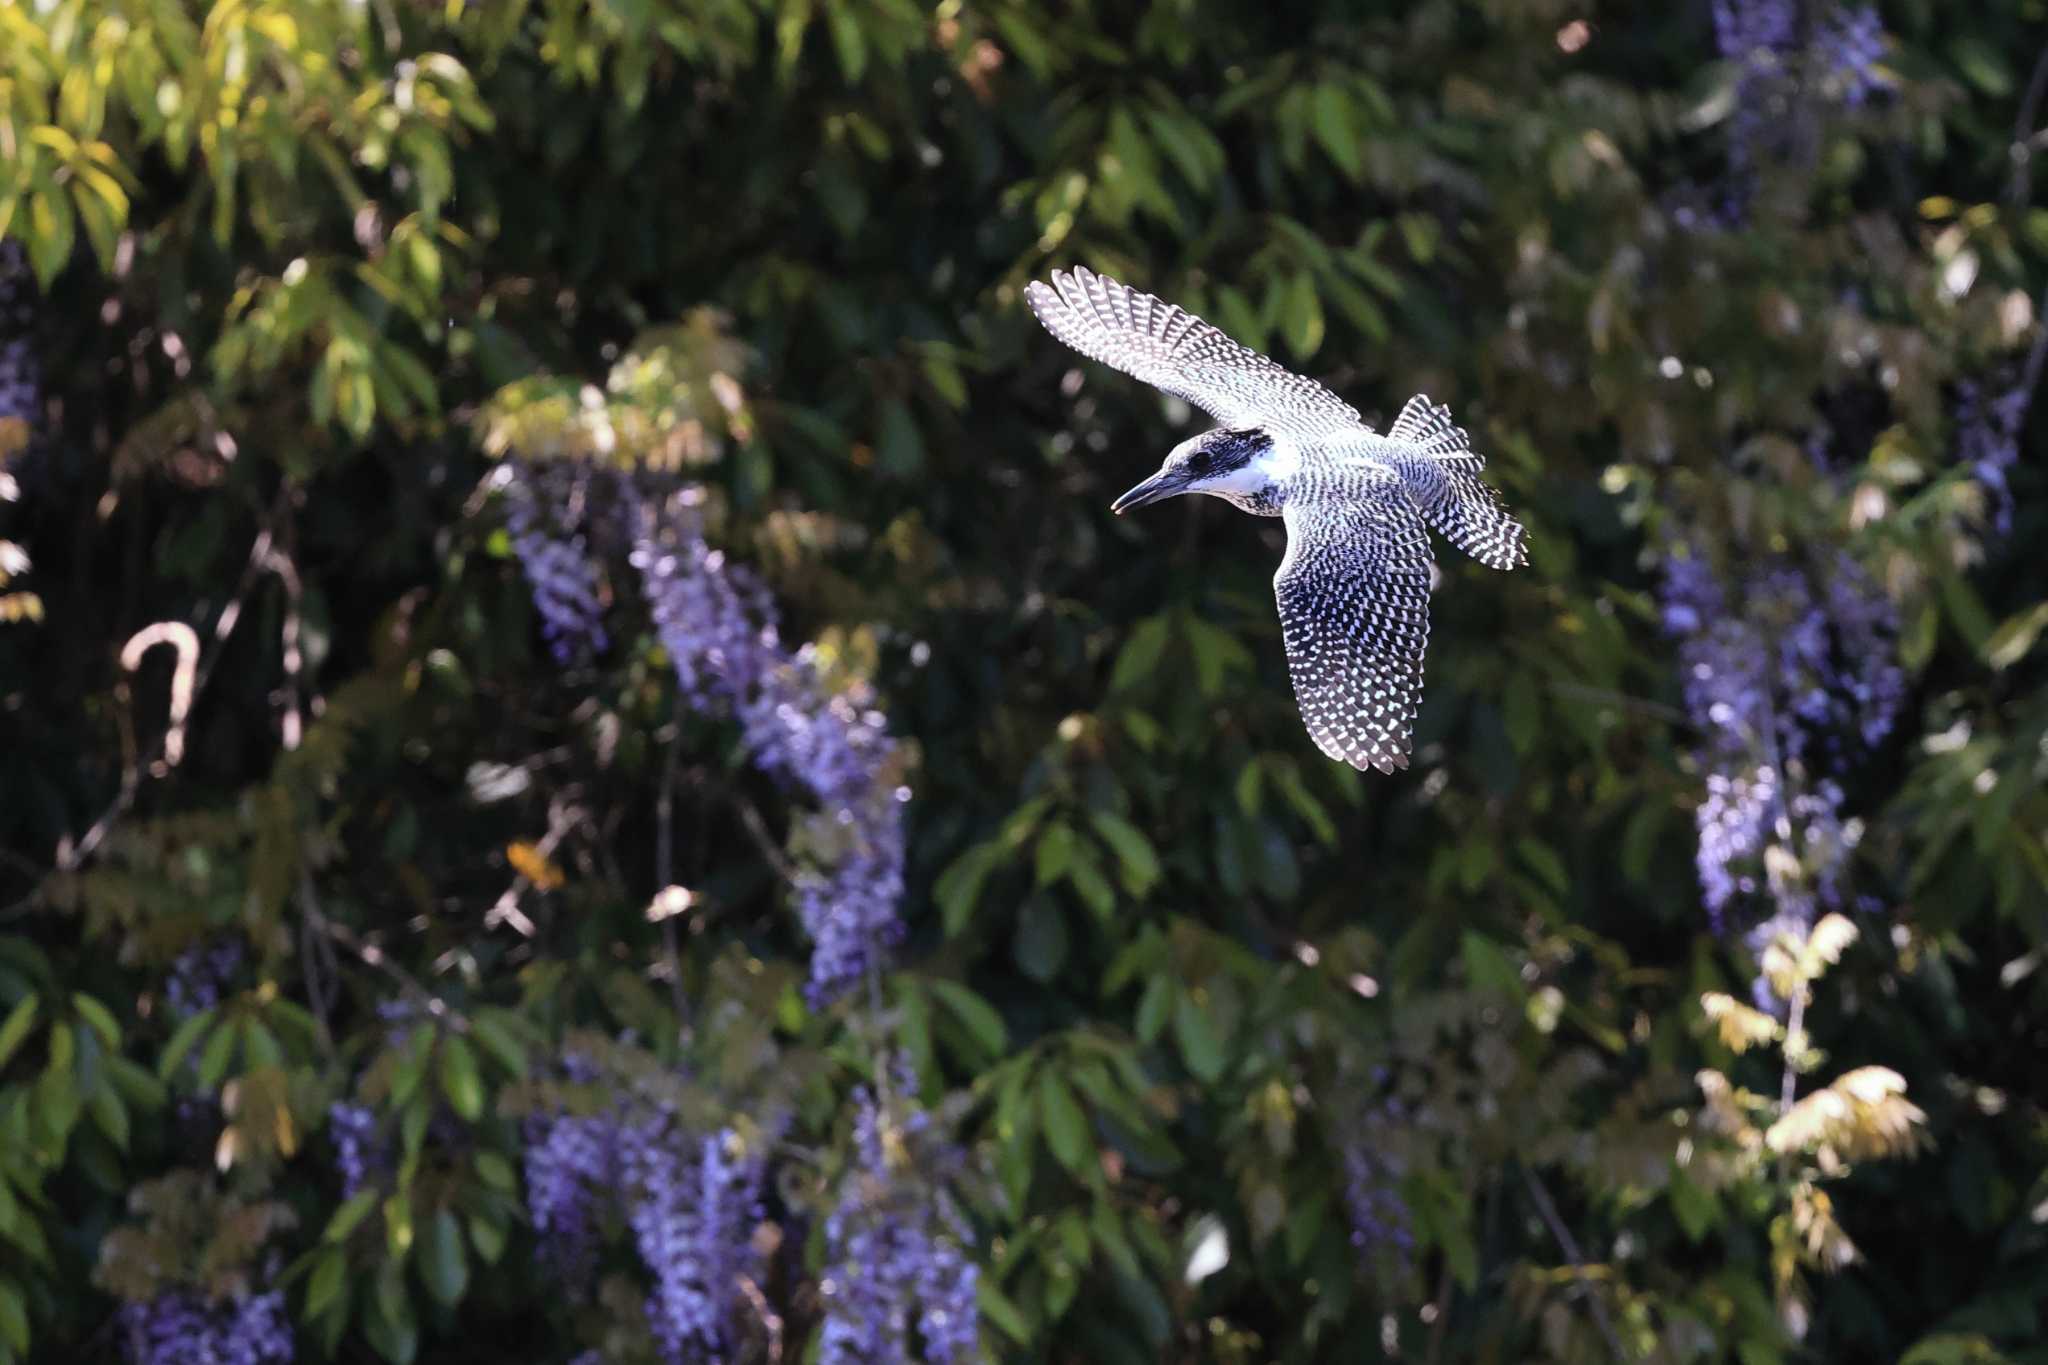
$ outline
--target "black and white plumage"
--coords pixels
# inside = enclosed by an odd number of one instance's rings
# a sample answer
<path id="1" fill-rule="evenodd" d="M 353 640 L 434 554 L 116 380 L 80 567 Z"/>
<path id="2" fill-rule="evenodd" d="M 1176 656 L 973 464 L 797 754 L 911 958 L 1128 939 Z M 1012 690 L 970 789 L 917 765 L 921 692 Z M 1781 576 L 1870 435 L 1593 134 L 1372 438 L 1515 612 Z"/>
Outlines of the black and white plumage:
<path id="1" fill-rule="evenodd" d="M 1426 524 L 1487 566 L 1507 570 L 1526 562 L 1523 530 L 1480 476 L 1484 462 L 1446 409 L 1420 394 L 1410 400 L 1384 436 L 1328 389 L 1243 346 L 1187 311 L 1079 267 L 1027 286 L 1026 297 L 1039 320 L 1068 346 L 1207 411 L 1223 425 L 1176 446 L 1155 475 L 1116 500 L 1116 512 L 1184 493 L 1209 493 L 1255 514 L 1282 516 L 1289 543 L 1274 582 L 1289 668 L 1303 719 L 1318 748 L 1334 759 L 1387 772 L 1408 766 L 1413 722 L 1420 705 L 1432 562 Z"/>

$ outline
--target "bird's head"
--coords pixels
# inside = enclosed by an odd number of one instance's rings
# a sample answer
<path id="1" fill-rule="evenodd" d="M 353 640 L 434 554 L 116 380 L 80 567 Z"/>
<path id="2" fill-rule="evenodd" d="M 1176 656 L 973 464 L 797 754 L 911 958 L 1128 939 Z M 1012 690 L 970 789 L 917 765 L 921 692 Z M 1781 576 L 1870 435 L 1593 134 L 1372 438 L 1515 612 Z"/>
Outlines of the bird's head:
<path id="1" fill-rule="evenodd" d="M 1118 514 L 1143 505 L 1187 493 L 1248 493 L 1258 481 L 1254 463 L 1274 446 L 1271 436 L 1259 428 L 1216 428 L 1178 444 L 1168 455 L 1157 473 L 1116 499 L 1111 509 Z"/>

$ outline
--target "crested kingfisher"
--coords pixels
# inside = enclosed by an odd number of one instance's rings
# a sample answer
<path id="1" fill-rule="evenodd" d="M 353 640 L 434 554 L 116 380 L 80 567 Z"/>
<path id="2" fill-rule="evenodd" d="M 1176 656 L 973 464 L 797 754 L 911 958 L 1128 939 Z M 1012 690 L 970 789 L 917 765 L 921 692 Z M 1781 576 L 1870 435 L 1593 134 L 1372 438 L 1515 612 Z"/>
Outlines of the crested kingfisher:
<path id="1" fill-rule="evenodd" d="M 1114 501 L 1116 513 L 1190 492 L 1219 496 L 1251 514 L 1282 517 L 1288 540 L 1274 583 L 1289 669 L 1303 721 L 1317 746 L 1331 758 L 1385 773 L 1407 768 L 1421 695 L 1433 560 L 1425 524 L 1488 567 L 1506 571 L 1526 562 L 1524 530 L 1479 473 L 1485 462 L 1443 406 L 1418 393 L 1382 436 L 1331 390 L 1247 348 L 1187 311 L 1078 266 L 1027 286 L 1026 298 L 1041 323 L 1064 344 L 1206 411 L 1222 425 L 1176 445 L 1156 473 Z"/>

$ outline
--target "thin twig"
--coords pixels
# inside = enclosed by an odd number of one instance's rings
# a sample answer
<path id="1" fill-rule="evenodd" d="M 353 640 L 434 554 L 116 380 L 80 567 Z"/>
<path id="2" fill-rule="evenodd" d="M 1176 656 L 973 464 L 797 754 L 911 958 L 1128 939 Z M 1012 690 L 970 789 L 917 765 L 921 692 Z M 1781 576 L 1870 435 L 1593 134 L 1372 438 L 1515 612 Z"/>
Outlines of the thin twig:
<path id="1" fill-rule="evenodd" d="M 2013 163 L 2006 196 L 2009 207 L 2016 210 L 2026 207 L 2031 191 L 2031 176 L 2038 109 L 2044 94 L 2048 94 L 2048 47 L 2044 49 L 2035 66 L 2032 76 L 2017 113 L 2010 153 Z"/>
<path id="2" fill-rule="evenodd" d="M 282 691 L 284 710 L 281 722 L 281 742 L 286 752 L 298 748 L 303 730 L 301 699 L 301 674 L 303 669 L 302 622 L 303 585 L 295 563 L 285 550 L 275 549 L 265 559 L 265 568 L 277 577 L 285 592 L 285 610 L 280 633 L 281 660 L 284 676 Z"/>
<path id="3" fill-rule="evenodd" d="M 1452 1285 L 1449 1261 L 1446 1257 L 1439 1273 L 1437 1288 L 1432 1300 L 1436 1310 L 1435 1320 L 1431 1326 L 1430 1341 L 1426 1359 L 1428 1365 L 1439 1365 L 1449 1326 L 1449 1304 Z"/>
<path id="4" fill-rule="evenodd" d="M 2020 390 L 2029 396 L 2029 403 L 2041 380 L 2044 364 L 2048 364 L 2048 288 L 2045 288 L 2036 306 L 2035 321 L 2036 333 L 2021 374 Z"/>
<path id="5" fill-rule="evenodd" d="M 351 928 L 328 919 L 320 908 L 310 875 L 304 874 L 301 885 L 301 900 L 308 924 L 320 933 L 348 950 L 366 965 L 382 972 L 396 983 L 404 994 L 420 1005 L 427 1015 L 445 1024 L 457 1033 L 468 1033 L 471 1027 L 463 1016 L 449 1009 L 441 998 L 430 991 L 410 972 L 391 958 L 381 946 L 365 939 Z"/>
<path id="6" fill-rule="evenodd" d="M 330 1016 L 336 975 L 332 939 L 315 928 L 315 919 L 320 917 L 309 871 L 302 866 L 300 888 L 302 908 L 308 908 L 300 933 L 301 961 L 309 1005 L 315 1020 L 322 1050 L 331 1060 L 338 1054 L 331 1031 Z"/>
<path id="7" fill-rule="evenodd" d="M 656 805 L 655 894 L 660 897 L 674 882 L 674 795 L 679 766 L 679 737 L 672 736 L 666 747 Z M 661 924 L 669 985 L 678 1030 L 684 1029 L 687 1016 L 687 1000 L 684 992 L 678 929 L 675 914 L 663 914 Z"/>
<path id="8" fill-rule="evenodd" d="M 732 799 L 745 827 L 765 859 L 780 877 L 794 885 L 800 878 L 800 871 L 773 838 L 765 820 L 756 806 L 748 798 L 733 792 Z"/>
<path id="9" fill-rule="evenodd" d="M 1525 1163 L 1518 1163 L 1540 1215 L 1578 1274 L 1578 1288 L 1589 1304 L 1599 1331 L 1615 1360 L 1626 1360 L 1626 1355 L 1606 1313 L 1605 1306 L 1585 1276 L 1585 1262 L 1573 1237 L 1561 1218 L 1547 1191 L 1533 1170 Z"/>
<path id="10" fill-rule="evenodd" d="M 1690 724 L 1690 719 L 1684 712 L 1663 703 L 1618 692 L 1564 681 L 1554 681 L 1550 689 L 1557 694 L 1613 706 L 1677 724 Z"/>
<path id="11" fill-rule="evenodd" d="M 767 1360 L 770 1365 L 779 1365 L 782 1356 L 783 1330 L 782 1318 L 774 1312 L 760 1288 L 750 1276 L 742 1274 L 737 1277 L 738 1286 L 760 1320 L 767 1334 Z"/>
<path id="12" fill-rule="evenodd" d="M 1803 1014 L 1807 992 L 1806 986 L 1802 983 L 1793 992 L 1789 1005 L 1783 1054 L 1784 1064 L 1781 1076 L 1780 1113 L 1790 1111 L 1794 1102 L 1796 1090 L 1796 1076 L 1792 1049 L 1803 1030 Z"/>
<path id="13" fill-rule="evenodd" d="M 485 928 L 494 928 L 501 924 L 508 924 L 523 937 L 532 938 L 538 932 L 535 924 L 519 907 L 519 900 L 534 884 L 524 873 L 518 873 L 484 916 Z M 566 801 L 558 799 L 550 803 L 549 827 L 534 849 L 544 859 L 551 857 L 553 850 L 574 825 L 577 817 Z"/>

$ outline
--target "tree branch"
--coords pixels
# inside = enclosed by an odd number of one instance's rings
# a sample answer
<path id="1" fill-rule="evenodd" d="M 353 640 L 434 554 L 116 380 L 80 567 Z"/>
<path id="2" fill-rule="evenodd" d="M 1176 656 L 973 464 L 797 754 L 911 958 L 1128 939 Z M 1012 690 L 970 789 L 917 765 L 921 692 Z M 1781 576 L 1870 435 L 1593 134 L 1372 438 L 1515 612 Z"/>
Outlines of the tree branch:
<path id="1" fill-rule="evenodd" d="M 671 735 L 666 747 L 656 806 L 655 895 L 660 898 L 674 882 L 673 830 L 675 789 L 679 768 L 679 735 Z M 675 914 L 663 914 L 660 921 L 671 997 L 679 1031 L 684 1027 L 687 1016 L 687 1000 L 683 988 L 678 931 Z M 779 1322 L 777 1326 L 776 1347 L 779 1356 Z"/>
<path id="2" fill-rule="evenodd" d="M 1547 1191 L 1533 1170 L 1525 1163 L 1519 1163 L 1528 1189 L 1541 1217 L 1579 1275 L 1578 1291 L 1586 1299 L 1601 1335 L 1615 1360 L 1628 1359 L 1607 1315 L 1604 1304 L 1585 1278 L 1585 1262 L 1573 1237 L 1561 1218 Z"/>
<path id="3" fill-rule="evenodd" d="M 2030 197 L 2036 121 L 2039 107 L 2044 95 L 2048 93 L 2048 47 L 2038 59 L 2017 113 L 2010 153 L 2013 164 L 2008 183 L 2006 198 L 2010 208 L 2017 210 L 2025 207 Z"/>
<path id="4" fill-rule="evenodd" d="M 397 984 L 403 993 L 421 1007 L 428 1016 L 463 1034 L 470 1032 L 468 1021 L 458 1013 L 449 1009 L 443 1000 L 425 987 L 419 979 L 389 956 L 380 945 L 365 939 L 349 927 L 335 922 L 326 917 L 319 904 L 310 873 L 302 870 L 301 902 L 308 924 L 320 934 L 347 949 L 365 965 L 381 972 Z"/>

